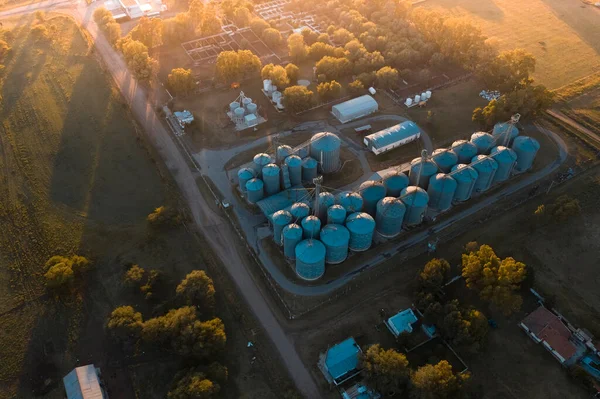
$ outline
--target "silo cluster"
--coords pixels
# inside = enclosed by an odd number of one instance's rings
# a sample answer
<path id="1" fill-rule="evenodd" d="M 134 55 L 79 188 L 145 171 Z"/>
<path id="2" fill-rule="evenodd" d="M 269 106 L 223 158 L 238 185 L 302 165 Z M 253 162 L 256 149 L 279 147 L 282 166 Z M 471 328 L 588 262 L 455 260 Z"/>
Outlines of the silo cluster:
<path id="1" fill-rule="evenodd" d="M 302 180 L 312 183 L 313 179 L 318 176 L 318 164 L 315 158 L 308 157 L 303 160 L 302 165 Z"/>
<path id="2" fill-rule="evenodd" d="M 335 204 L 335 197 L 332 193 L 328 192 L 320 192 L 318 198 L 318 215 L 317 215 L 322 222 L 326 222 L 328 209 Z"/>
<path id="3" fill-rule="evenodd" d="M 306 204 L 302 202 L 297 202 L 292 205 L 290 209 L 290 212 L 292 216 L 294 222 L 299 222 L 310 214 L 310 207 Z"/>
<path id="4" fill-rule="evenodd" d="M 267 165 L 273 162 L 271 158 L 268 154 L 264 153 L 259 153 L 254 156 L 253 161 L 252 167 L 255 171 L 258 178 L 262 178 L 262 169 Z"/>
<path id="5" fill-rule="evenodd" d="M 319 163 L 321 172 L 325 174 L 336 172 L 340 167 L 340 155 L 341 141 L 337 135 L 329 132 L 321 132 L 313 136 L 310 141 L 310 155 Z"/>
<path id="6" fill-rule="evenodd" d="M 264 185 L 262 180 L 256 178 L 252 178 L 246 182 L 246 186 L 247 198 L 250 203 L 254 204 L 264 198 Z"/>
<path id="7" fill-rule="evenodd" d="M 369 180 L 363 183 L 359 187 L 359 193 L 363 200 L 363 211 L 374 217 L 376 213 L 377 203 L 386 196 L 386 189 L 382 182 Z"/>
<path id="8" fill-rule="evenodd" d="M 246 192 L 246 184 L 248 180 L 255 178 L 256 174 L 257 173 L 253 170 L 255 169 L 247 168 L 240 168 L 237 174 L 238 178 L 239 187 L 241 191 Z"/>
<path id="9" fill-rule="evenodd" d="M 284 161 L 287 157 L 293 154 L 293 150 L 291 146 L 287 145 L 281 145 L 277 147 L 276 152 L 276 162 L 279 164 Z"/>

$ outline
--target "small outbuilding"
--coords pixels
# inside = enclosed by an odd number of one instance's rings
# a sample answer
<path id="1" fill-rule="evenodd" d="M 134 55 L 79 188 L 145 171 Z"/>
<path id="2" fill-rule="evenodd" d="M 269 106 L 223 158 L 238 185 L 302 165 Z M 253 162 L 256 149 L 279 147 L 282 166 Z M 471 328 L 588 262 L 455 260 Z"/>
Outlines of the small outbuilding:
<path id="1" fill-rule="evenodd" d="M 373 152 L 375 156 L 416 140 L 420 138 L 421 132 L 418 126 L 413 121 L 406 121 L 364 137 L 363 141 L 367 148 Z"/>
<path id="2" fill-rule="evenodd" d="M 194 121 L 194 117 L 192 113 L 187 110 L 183 110 L 185 111 L 175 111 L 174 114 L 180 126 L 183 128 Z"/>
<path id="3" fill-rule="evenodd" d="M 63 382 L 67 399 L 108 399 L 108 397 L 102 388 L 99 373 L 99 369 L 95 368 L 93 364 L 82 366 L 74 369 L 63 378 Z"/>
<path id="4" fill-rule="evenodd" d="M 319 363 L 319 367 L 328 381 L 336 386 L 341 384 L 360 373 L 359 364 L 359 357 L 362 352 L 359 346 L 354 339 L 350 337 L 328 349 L 326 353 L 320 355 Z"/>
<path id="5" fill-rule="evenodd" d="M 378 111 L 378 103 L 371 95 L 364 95 L 333 106 L 332 111 L 333 115 L 342 123 L 346 123 L 350 121 L 364 117 Z"/>
<path id="6" fill-rule="evenodd" d="M 412 333 L 413 329 L 412 325 L 418 320 L 412 309 L 410 308 L 404 310 L 389 318 L 385 323 L 388 328 L 396 338 L 405 332 L 408 333 Z"/>

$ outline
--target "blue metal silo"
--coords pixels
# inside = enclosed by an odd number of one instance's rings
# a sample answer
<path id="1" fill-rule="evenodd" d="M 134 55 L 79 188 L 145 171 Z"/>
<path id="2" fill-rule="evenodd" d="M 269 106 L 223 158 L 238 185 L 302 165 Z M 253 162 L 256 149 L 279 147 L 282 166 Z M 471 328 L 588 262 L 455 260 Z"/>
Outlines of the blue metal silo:
<path id="1" fill-rule="evenodd" d="M 498 169 L 498 163 L 494 159 L 489 156 L 485 155 L 478 155 L 471 160 L 471 165 L 479 175 L 475 183 L 473 190 L 475 192 L 483 192 L 489 189 L 492 183 L 495 174 Z"/>
<path id="2" fill-rule="evenodd" d="M 290 209 L 290 212 L 293 218 L 293 222 L 296 223 L 300 221 L 310 214 L 310 207 L 306 204 L 301 202 L 297 202 L 292 205 Z"/>
<path id="3" fill-rule="evenodd" d="M 350 233 L 349 249 L 356 252 L 365 251 L 371 246 L 376 223 L 374 219 L 368 213 L 360 212 L 356 212 L 349 215 L 346 220 L 346 226 Z"/>
<path id="4" fill-rule="evenodd" d="M 326 250 L 325 246 L 321 241 L 314 239 L 307 239 L 300 242 L 295 248 L 296 264 L 296 272 L 299 277 L 305 280 L 316 280 L 323 276 L 325 269 L 325 264 Z"/>
<path id="5" fill-rule="evenodd" d="M 292 219 L 292 215 L 287 210 L 281 210 L 276 212 L 272 215 L 271 220 L 273 227 L 273 236 L 274 240 L 278 245 L 282 245 L 282 232 L 285 227 L 286 226 L 291 223 Z"/>
<path id="6" fill-rule="evenodd" d="M 319 218 L 313 215 L 309 215 L 302 220 L 301 224 L 303 231 L 303 236 L 306 240 L 306 238 L 319 238 L 319 233 L 321 229 L 321 222 Z"/>
<path id="7" fill-rule="evenodd" d="M 264 184 L 262 180 L 254 178 L 247 181 L 246 184 L 247 199 L 252 205 L 264 198 Z"/>
<path id="8" fill-rule="evenodd" d="M 444 211 L 451 208 L 453 199 L 457 188 L 457 183 L 455 179 L 447 174 L 439 173 L 431 177 L 429 186 L 427 191 L 429 198 L 428 206 L 433 209 L 441 211 Z"/>
<path id="9" fill-rule="evenodd" d="M 338 264 L 342 262 L 347 258 L 349 246 L 350 234 L 347 228 L 339 224 L 328 224 L 321 230 L 320 239 L 325 246 L 326 250 L 326 258 L 325 260 L 327 264 Z"/>
<path id="10" fill-rule="evenodd" d="M 458 163 L 458 157 L 456 153 L 451 149 L 445 149 L 441 148 L 434 150 L 431 160 L 438 166 L 439 170 L 446 173 L 450 172 L 451 168 Z"/>
<path id="11" fill-rule="evenodd" d="M 288 167 L 290 182 L 292 187 L 297 186 L 302 184 L 302 162 L 301 158 L 296 155 L 291 155 L 285 158 L 285 163 Z"/>
<path id="12" fill-rule="evenodd" d="M 272 162 L 271 158 L 268 154 L 264 153 L 259 153 L 254 156 L 253 161 L 252 167 L 255 171 L 257 177 L 262 177 L 262 171 L 263 167 L 264 167 Z"/>
<path id="13" fill-rule="evenodd" d="M 279 164 L 284 161 L 287 157 L 293 154 L 293 150 L 291 146 L 287 145 L 281 145 L 277 147 L 276 152 L 276 163 Z"/>
<path id="14" fill-rule="evenodd" d="M 386 197 L 377 202 L 376 223 L 376 228 L 379 233 L 380 234 L 385 237 L 393 237 L 399 234 L 402 228 L 405 212 L 406 214 L 406 207 L 402 201 L 395 197 Z"/>
<path id="15" fill-rule="evenodd" d="M 540 145 L 538 141 L 530 137 L 526 136 L 520 136 L 515 138 L 512 145 L 512 149 L 514 150 L 517 156 L 515 171 L 520 173 L 530 169 L 540 148 Z"/>
<path id="16" fill-rule="evenodd" d="M 343 206 L 339 205 L 332 205 L 327 212 L 327 224 L 344 224 L 347 214 L 346 210 Z"/>
<path id="17" fill-rule="evenodd" d="M 426 191 L 420 187 L 410 186 L 402 191 L 400 198 L 406 207 L 406 212 L 404 218 L 404 226 L 414 226 L 422 223 L 428 206 L 429 197 Z"/>
<path id="18" fill-rule="evenodd" d="M 317 161 L 313 158 L 304 158 L 302 165 L 302 180 L 312 183 L 313 179 L 318 176 L 318 165 Z"/>
<path id="19" fill-rule="evenodd" d="M 511 149 L 507 147 L 502 146 L 498 146 L 491 149 L 490 157 L 496 161 L 498 165 L 498 169 L 495 174 L 492 180 L 492 184 L 493 184 L 507 180 L 510 176 L 513 169 L 517 161 L 517 156 L 515 152 Z"/>
<path id="20" fill-rule="evenodd" d="M 376 181 L 366 181 L 361 184 L 358 191 L 363 199 L 363 210 L 367 213 L 374 217 L 376 214 L 377 203 L 386 196 L 386 189 L 382 182 Z"/>
<path id="21" fill-rule="evenodd" d="M 492 133 L 496 140 L 496 145 L 508 146 L 512 144 L 512 142 L 519 134 L 519 130 L 515 125 L 508 123 L 497 123 L 494 127 Z"/>
<path id="22" fill-rule="evenodd" d="M 395 171 L 384 176 L 383 183 L 386 189 L 386 195 L 392 197 L 398 197 L 402 189 L 406 188 L 409 184 L 409 179 L 407 175 L 401 172 Z"/>
<path id="23" fill-rule="evenodd" d="M 284 227 L 282 234 L 283 238 L 284 254 L 287 258 L 291 259 L 295 259 L 295 249 L 298 243 L 302 242 L 303 231 L 301 227 L 297 224 L 293 223 L 288 225 Z"/>
<path id="24" fill-rule="evenodd" d="M 474 132 L 471 137 L 471 141 L 477 148 L 478 154 L 489 154 L 491 148 L 495 146 L 496 138 L 492 135 L 488 133 L 484 132 Z"/>
<path id="25" fill-rule="evenodd" d="M 264 184 L 265 195 L 269 196 L 273 195 L 277 193 L 281 190 L 280 181 L 280 168 L 275 164 L 271 163 L 262 168 L 262 177 Z"/>
<path id="26" fill-rule="evenodd" d="M 340 166 L 340 155 L 341 141 L 337 135 L 329 132 L 322 132 L 314 135 L 310 141 L 310 151 L 311 157 L 317 160 L 320 165 L 321 172 L 325 174 L 334 172 L 338 170 Z"/>
<path id="27" fill-rule="evenodd" d="M 309 156 L 310 151 L 309 144 L 307 143 L 296 148 L 295 151 L 295 155 L 297 155 L 301 158 L 303 159 Z"/>
<path id="28" fill-rule="evenodd" d="M 478 149 L 474 144 L 469 141 L 465 140 L 458 140 L 453 143 L 451 147 L 458 157 L 458 163 L 463 163 L 468 164 L 474 156 L 478 155 Z"/>
<path id="29" fill-rule="evenodd" d="M 451 172 L 451 176 L 456 180 L 457 184 L 456 191 L 454 195 L 453 202 L 462 202 L 470 199 L 476 182 L 478 178 L 478 174 L 476 170 L 469 165 L 463 164 L 458 164 L 453 167 Z"/>
<path id="30" fill-rule="evenodd" d="M 247 181 L 251 179 L 256 177 L 256 173 L 254 169 L 248 168 L 241 168 L 237 173 L 239 185 L 240 190 L 244 192 L 246 191 L 246 185 Z"/>
<path id="31" fill-rule="evenodd" d="M 363 208 L 364 201 L 360 194 L 353 192 L 346 191 L 339 193 L 336 197 L 336 202 L 344 208 L 348 214 L 361 211 Z"/>
<path id="32" fill-rule="evenodd" d="M 335 205 L 335 197 L 332 193 L 328 192 L 320 192 L 318 198 L 318 206 L 319 204 L 318 212 L 318 216 L 321 221 L 325 224 L 327 220 L 327 212 L 330 206 Z M 316 208 L 315 211 L 316 213 Z"/>
<path id="33" fill-rule="evenodd" d="M 419 186 L 426 189 L 429 183 L 429 178 L 438 172 L 438 166 L 432 161 L 426 158 L 423 162 L 422 158 L 416 158 L 411 161 L 411 165 L 409 175 L 410 184 L 414 186 Z"/>

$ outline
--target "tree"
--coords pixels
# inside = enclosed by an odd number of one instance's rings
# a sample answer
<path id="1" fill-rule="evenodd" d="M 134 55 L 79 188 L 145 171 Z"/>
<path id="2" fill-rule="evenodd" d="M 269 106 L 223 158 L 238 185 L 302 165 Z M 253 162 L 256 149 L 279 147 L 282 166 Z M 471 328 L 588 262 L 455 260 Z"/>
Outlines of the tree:
<path id="1" fill-rule="evenodd" d="M 328 56 L 324 56 L 320 61 L 316 63 L 317 74 L 324 74 L 328 79 L 333 80 L 338 80 L 350 74 L 352 70 L 352 66 L 350 62 L 345 58 L 337 58 Z"/>
<path id="2" fill-rule="evenodd" d="M 261 78 L 264 79 L 270 79 L 271 73 L 275 66 L 275 65 L 271 63 L 264 66 L 261 71 Z"/>
<path id="3" fill-rule="evenodd" d="M 224 51 L 219 54 L 216 61 L 216 72 L 217 76 L 221 81 L 229 83 L 233 82 L 241 78 L 252 75 L 257 74 L 261 71 L 261 60 L 249 50 L 239 50 L 237 51 Z"/>
<path id="4" fill-rule="evenodd" d="M 304 86 L 291 86 L 286 88 L 283 94 L 283 99 L 284 105 L 290 112 L 295 113 L 301 112 L 310 108 L 312 105 L 313 92 L 309 90 Z"/>
<path id="5" fill-rule="evenodd" d="M 145 341 L 159 344 L 171 341 L 181 335 L 183 331 L 193 324 L 197 319 L 195 307 L 190 306 L 186 306 L 176 309 L 172 309 L 165 315 L 156 317 L 148 320 L 144 323 L 142 331 L 142 337 Z"/>
<path id="6" fill-rule="evenodd" d="M 147 216 L 147 220 L 150 225 L 155 228 L 163 228 L 173 226 L 180 222 L 180 217 L 175 209 L 167 206 L 160 206 Z"/>
<path id="7" fill-rule="evenodd" d="M 114 18 L 112 17 L 112 13 L 107 9 L 104 7 L 100 7 L 95 10 L 93 14 L 93 18 L 97 25 L 102 29 L 104 25 L 105 25 L 110 22 L 114 22 Z"/>
<path id="8" fill-rule="evenodd" d="M 344 28 L 340 28 L 333 32 L 333 40 L 337 43 L 342 46 L 344 46 L 349 42 L 354 39 L 354 35 L 350 32 Z"/>
<path id="9" fill-rule="evenodd" d="M 341 90 L 341 85 L 334 80 L 333 81 L 320 83 L 317 87 L 317 92 L 322 99 L 326 101 L 339 97 Z"/>
<path id="10" fill-rule="evenodd" d="M 201 25 L 204 14 L 204 2 L 201 0 L 192 0 L 189 4 L 188 14 L 190 22 L 193 26 L 194 30 L 198 29 Z"/>
<path id="11" fill-rule="evenodd" d="M 214 6 L 210 5 L 204 8 L 205 10 L 202 19 L 201 25 L 201 29 L 202 35 L 206 36 L 216 34 L 220 32 L 222 23 L 220 18 L 218 18 L 216 11 Z"/>
<path id="12" fill-rule="evenodd" d="M 535 71 L 536 59 L 532 54 L 522 49 L 515 49 L 513 50 L 503 51 L 490 61 L 481 63 L 477 70 L 478 75 L 485 83 L 488 89 L 493 90 L 498 90 L 502 92 L 510 92 L 523 85 L 526 85 L 530 78 L 530 75 Z"/>
<path id="13" fill-rule="evenodd" d="M 397 394 L 406 387 L 410 373 L 407 360 L 405 355 L 398 352 L 394 349 L 383 350 L 378 343 L 369 347 L 362 359 L 362 365 L 370 384 L 376 389 L 385 393 L 393 391 Z"/>
<path id="14" fill-rule="evenodd" d="M 348 84 L 348 91 L 352 94 L 357 94 L 361 93 L 364 89 L 364 85 L 363 84 L 360 80 L 357 79 L 352 82 Z"/>
<path id="15" fill-rule="evenodd" d="M 450 270 L 450 264 L 444 259 L 434 258 L 425 265 L 423 270 L 419 273 L 418 277 L 419 291 L 422 291 L 435 293 L 441 290 L 447 281 Z"/>
<path id="16" fill-rule="evenodd" d="M 181 297 L 190 305 L 200 305 L 204 307 L 211 308 L 214 306 L 214 300 L 215 290 L 213 281 L 203 270 L 194 270 L 186 276 L 176 288 L 176 293 Z"/>
<path id="17" fill-rule="evenodd" d="M 150 57 L 148 53 L 148 49 L 142 42 L 126 38 L 126 40 L 120 40 L 118 45 L 123 53 L 126 62 L 133 75 L 139 80 L 144 81 L 149 80 L 153 73 L 156 65 L 155 60 Z"/>
<path id="18" fill-rule="evenodd" d="M 568 195 L 562 195 L 555 200 L 548 208 L 548 213 L 553 219 L 553 220 L 562 222 L 567 220 L 572 217 L 581 214 L 581 208 L 579 200 L 573 198 Z"/>
<path id="19" fill-rule="evenodd" d="M 214 356 L 219 353 L 224 349 L 226 342 L 226 336 L 223 322 L 218 318 L 214 318 L 204 322 L 196 320 L 191 324 L 182 329 L 180 334 L 174 337 L 172 343 L 173 349 L 177 351 L 180 355 L 188 357 L 193 357 L 202 359 Z"/>
<path id="20" fill-rule="evenodd" d="M 458 300 L 454 300 L 444 305 L 444 316 L 438 323 L 445 338 L 450 341 L 453 345 L 460 347 L 465 347 L 475 352 L 480 349 L 488 332 L 489 328 L 487 319 L 483 313 L 475 309 L 464 310 L 460 306 Z"/>
<path id="21" fill-rule="evenodd" d="M 412 374 L 411 379 L 412 384 L 415 389 L 413 397 L 427 399 L 443 399 L 453 397 L 462 390 L 465 384 L 470 378 L 470 373 L 464 373 L 455 375 L 450 364 L 445 360 L 443 360 L 434 365 L 428 364 L 419 368 Z"/>
<path id="22" fill-rule="evenodd" d="M 192 92 L 196 88 L 195 80 L 190 69 L 177 68 L 172 70 L 168 77 L 167 82 L 168 86 L 172 92 L 176 95 L 186 96 Z"/>
<path id="23" fill-rule="evenodd" d="M 270 27 L 269 23 L 264 20 L 260 18 L 255 18 L 250 22 L 250 26 L 252 30 L 257 36 L 261 36 L 264 31 Z"/>
<path id="24" fill-rule="evenodd" d="M 5 57 L 11 49 L 7 42 L 4 40 L 0 39 L 0 63 L 3 62 Z"/>
<path id="25" fill-rule="evenodd" d="M 388 66 L 386 66 L 376 71 L 376 76 L 378 85 L 383 88 L 392 88 L 396 87 L 399 79 L 399 74 L 397 70 Z"/>
<path id="26" fill-rule="evenodd" d="M 124 279 L 125 283 L 132 285 L 138 286 L 141 282 L 146 273 L 146 272 L 143 268 L 136 264 L 133 264 L 126 273 Z"/>
<path id="27" fill-rule="evenodd" d="M 358 79 L 358 80 L 362 82 L 365 87 L 371 87 L 375 83 L 376 77 L 376 73 L 370 72 L 372 73 L 363 73 L 359 74 Z"/>
<path id="28" fill-rule="evenodd" d="M 189 13 L 180 13 L 172 17 L 163 21 L 163 41 L 170 43 L 179 43 L 190 39 L 195 35 L 195 30 Z"/>
<path id="29" fill-rule="evenodd" d="M 66 289 L 73 285 L 75 278 L 74 272 L 70 266 L 64 263 L 58 263 L 58 264 L 51 266 L 44 275 L 46 282 L 48 288 L 56 290 Z"/>
<path id="30" fill-rule="evenodd" d="M 304 37 L 300 34 L 294 33 L 288 37 L 287 43 L 288 43 L 289 56 L 297 63 L 305 59 L 307 55 L 307 49 L 304 41 Z"/>
<path id="31" fill-rule="evenodd" d="M 249 25 L 250 23 L 251 18 L 251 14 L 249 10 L 245 7 L 240 7 L 234 10 L 233 20 L 237 27 L 245 27 Z"/>
<path id="32" fill-rule="evenodd" d="M 296 84 L 299 78 L 299 69 L 294 63 L 290 63 L 286 65 L 285 70 L 286 73 L 290 84 Z"/>
<path id="33" fill-rule="evenodd" d="M 158 18 L 154 18 L 142 17 L 137 25 L 129 34 L 133 40 L 141 41 L 147 48 L 151 48 L 159 46 L 163 44 L 163 21 Z"/>
<path id="34" fill-rule="evenodd" d="M 326 56 L 334 56 L 335 52 L 335 48 L 329 44 L 320 42 L 316 42 L 307 48 L 307 56 L 312 60 L 317 61 L 321 59 Z"/>
<path id="35" fill-rule="evenodd" d="M 141 332 L 143 327 L 143 321 L 141 313 L 135 311 L 132 306 L 121 306 L 116 308 L 115 308 L 109 317 L 107 325 L 111 333 L 118 339 L 123 340 L 134 337 L 137 338 Z"/>
<path id="36" fill-rule="evenodd" d="M 274 85 L 278 87 L 278 89 L 282 89 L 288 86 L 290 82 L 285 69 L 282 66 L 278 65 L 273 67 L 270 73 L 269 77 Z"/>
<path id="37" fill-rule="evenodd" d="M 116 22 L 112 22 L 105 25 L 105 29 L 104 31 L 106 35 L 106 37 L 108 41 L 111 45 L 115 46 L 117 42 L 121 37 L 121 33 L 122 34 L 120 25 Z"/>
<path id="38" fill-rule="evenodd" d="M 220 390 L 220 386 L 207 378 L 204 373 L 192 369 L 178 372 L 173 380 L 172 387 L 167 396 L 168 399 L 210 399 L 216 397 Z"/>
<path id="39" fill-rule="evenodd" d="M 305 43 L 309 46 L 313 44 L 318 40 L 319 34 L 309 28 L 306 28 L 302 29 L 301 33 L 304 38 Z"/>
<path id="40" fill-rule="evenodd" d="M 263 31 L 261 36 L 266 45 L 270 47 L 276 47 L 280 46 L 283 40 L 280 32 L 276 29 L 270 28 L 268 28 Z"/>

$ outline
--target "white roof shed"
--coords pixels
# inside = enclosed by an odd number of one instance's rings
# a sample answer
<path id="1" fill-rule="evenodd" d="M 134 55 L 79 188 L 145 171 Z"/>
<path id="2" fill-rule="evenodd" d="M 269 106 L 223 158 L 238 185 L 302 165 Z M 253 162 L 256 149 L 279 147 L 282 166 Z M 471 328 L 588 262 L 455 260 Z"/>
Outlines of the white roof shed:
<path id="1" fill-rule="evenodd" d="M 341 123 L 345 123 L 368 115 L 378 111 L 378 104 L 372 96 L 368 95 L 364 95 L 336 105 L 332 107 L 332 113 Z"/>
<path id="2" fill-rule="evenodd" d="M 101 388 L 98 373 L 93 364 L 78 367 L 73 370 L 63 378 L 63 381 L 67 397 L 67 399 L 108 399 Z"/>

